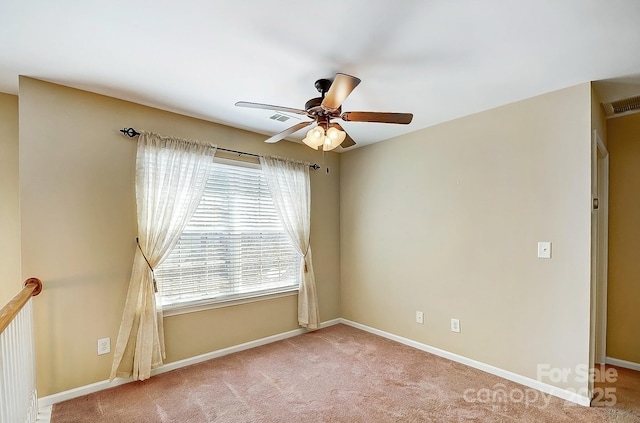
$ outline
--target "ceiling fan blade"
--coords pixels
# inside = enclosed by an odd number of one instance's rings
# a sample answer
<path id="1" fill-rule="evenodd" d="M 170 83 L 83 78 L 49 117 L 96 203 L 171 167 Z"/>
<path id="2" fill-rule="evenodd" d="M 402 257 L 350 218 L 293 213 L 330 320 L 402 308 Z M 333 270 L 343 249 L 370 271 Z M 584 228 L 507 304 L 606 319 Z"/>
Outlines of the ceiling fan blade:
<path id="1" fill-rule="evenodd" d="M 331 125 L 342 131 L 346 134 L 346 137 L 344 141 L 340 144 L 340 147 L 345 148 L 347 148 L 352 146 L 356 144 L 355 142 L 344 129 L 342 126 L 337 123 L 333 122 L 332 121 Z"/>
<path id="2" fill-rule="evenodd" d="M 414 114 L 408 113 L 399 113 L 377 112 L 344 112 L 341 116 L 342 119 L 346 121 L 363 122 L 375 122 L 384 123 L 405 124 L 409 124 L 412 120 Z"/>
<path id="3" fill-rule="evenodd" d="M 274 143 L 279 141 L 307 126 L 311 125 L 314 121 L 309 121 L 307 122 L 301 122 L 265 140 L 266 143 Z"/>
<path id="4" fill-rule="evenodd" d="M 241 101 L 240 101 L 235 103 L 235 106 L 241 107 L 262 109 L 280 111 L 289 113 L 306 115 L 307 113 L 305 110 L 286 107 L 266 104 Z"/>
<path id="5" fill-rule="evenodd" d="M 321 104 L 322 108 L 329 111 L 333 111 L 338 110 L 344 101 L 357 86 L 361 81 L 359 78 L 349 75 L 341 73 L 337 73 L 332 83 Z"/>

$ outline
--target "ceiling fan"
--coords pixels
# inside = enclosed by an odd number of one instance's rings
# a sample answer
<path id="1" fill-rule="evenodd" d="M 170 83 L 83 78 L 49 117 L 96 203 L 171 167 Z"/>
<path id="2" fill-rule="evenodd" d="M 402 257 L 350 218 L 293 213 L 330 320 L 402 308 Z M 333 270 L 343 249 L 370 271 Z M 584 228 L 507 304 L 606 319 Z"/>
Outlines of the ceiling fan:
<path id="1" fill-rule="evenodd" d="M 333 81 L 328 79 L 320 79 L 315 82 L 316 89 L 321 93 L 321 97 L 313 98 L 306 102 L 304 109 L 299 109 L 252 102 L 238 101 L 235 105 L 241 107 L 264 109 L 296 114 L 305 115 L 313 120 L 299 123 L 264 141 L 268 143 L 275 143 L 300 130 L 315 123 L 318 125 L 308 131 L 303 142 L 312 148 L 317 149 L 321 147 L 326 152 L 339 146 L 346 148 L 353 146 L 355 142 L 346 132 L 339 123 L 331 121 L 338 118 L 344 121 L 389 123 L 398 124 L 408 124 L 412 121 L 413 113 L 365 112 L 357 111 L 342 112 L 342 104 L 345 100 L 361 81 L 359 78 L 342 73 L 337 73 Z"/>

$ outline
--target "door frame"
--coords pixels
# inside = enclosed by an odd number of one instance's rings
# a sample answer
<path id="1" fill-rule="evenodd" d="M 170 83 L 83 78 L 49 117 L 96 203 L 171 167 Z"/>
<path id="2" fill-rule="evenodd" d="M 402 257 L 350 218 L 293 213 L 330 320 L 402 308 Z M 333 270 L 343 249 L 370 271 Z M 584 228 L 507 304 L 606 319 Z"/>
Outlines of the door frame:
<path id="1" fill-rule="evenodd" d="M 598 131 L 594 129 L 592 140 L 593 166 L 592 184 L 594 200 L 598 202 L 597 210 L 592 204 L 592 211 L 595 215 L 595 222 L 594 239 L 592 239 L 594 256 L 592 258 L 594 267 L 593 282 L 595 300 L 593 314 L 596 326 L 594 347 L 594 361 L 598 364 L 604 364 L 606 359 L 607 312 L 608 266 L 608 225 L 609 203 L 609 153 Z"/>
<path id="2" fill-rule="evenodd" d="M 594 129 L 592 133 L 591 151 L 591 235 L 590 316 L 589 365 L 592 370 L 598 364 L 604 364 L 606 360 L 607 294 L 608 242 L 608 208 L 609 186 L 609 153 L 598 131 Z M 593 399 L 594 385 L 594 379 L 589 377 L 588 386 L 588 397 Z"/>

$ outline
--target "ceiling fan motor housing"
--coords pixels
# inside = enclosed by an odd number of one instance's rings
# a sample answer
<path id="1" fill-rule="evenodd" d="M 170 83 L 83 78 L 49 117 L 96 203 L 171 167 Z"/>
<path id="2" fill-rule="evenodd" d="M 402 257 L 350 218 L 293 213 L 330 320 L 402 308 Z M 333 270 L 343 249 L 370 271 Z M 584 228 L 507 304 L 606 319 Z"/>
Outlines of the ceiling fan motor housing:
<path id="1" fill-rule="evenodd" d="M 305 110 L 309 111 L 314 108 L 316 107 L 320 107 L 321 103 L 323 99 L 322 97 L 316 97 L 318 98 L 313 98 L 309 100 L 305 103 Z"/>
<path id="2" fill-rule="evenodd" d="M 311 117 L 321 117 L 325 116 L 332 117 L 336 117 L 340 115 L 341 111 L 341 106 L 335 112 L 331 112 L 322 108 L 321 104 L 324 98 L 322 97 L 316 97 L 318 98 L 313 98 L 309 100 L 305 103 L 305 109 L 310 116 Z"/>

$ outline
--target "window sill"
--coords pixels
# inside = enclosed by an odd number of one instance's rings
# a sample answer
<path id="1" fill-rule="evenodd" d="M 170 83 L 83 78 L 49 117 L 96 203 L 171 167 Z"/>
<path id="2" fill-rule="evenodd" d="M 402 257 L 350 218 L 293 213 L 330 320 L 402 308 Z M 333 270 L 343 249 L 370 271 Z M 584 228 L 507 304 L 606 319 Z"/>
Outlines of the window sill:
<path id="1" fill-rule="evenodd" d="M 163 312 L 163 317 L 167 317 L 184 314 L 220 308 L 233 306 L 278 298 L 296 295 L 298 294 L 298 288 L 295 288 L 273 293 L 256 294 L 251 296 L 247 296 L 240 298 L 221 300 L 205 300 L 196 302 L 171 305 L 162 306 Z"/>

